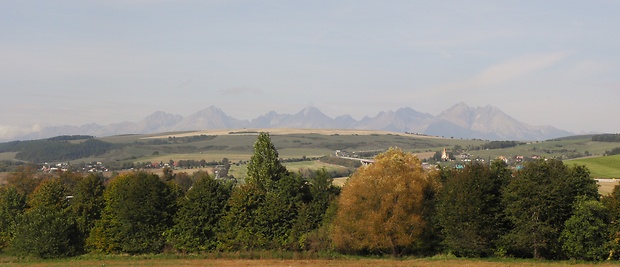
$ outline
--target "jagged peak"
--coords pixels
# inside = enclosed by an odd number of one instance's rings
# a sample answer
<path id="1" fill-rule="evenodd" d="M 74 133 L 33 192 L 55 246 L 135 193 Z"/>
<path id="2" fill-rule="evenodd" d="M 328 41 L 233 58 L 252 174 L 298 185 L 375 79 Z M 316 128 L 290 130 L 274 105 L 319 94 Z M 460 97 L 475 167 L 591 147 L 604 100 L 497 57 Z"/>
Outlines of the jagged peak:
<path id="1" fill-rule="evenodd" d="M 462 134 L 474 137 L 478 134 L 488 138 L 531 139 L 538 139 L 556 137 L 564 132 L 558 129 L 546 129 L 542 130 L 517 121 L 493 105 L 472 108 L 463 102 L 459 102 L 436 116 L 426 113 L 421 113 L 410 107 L 402 107 L 395 111 L 391 110 L 378 112 L 374 117 L 365 116 L 360 120 L 355 120 L 349 115 L 342 115 L 333 119 L 326 115 L 314 106 L 308 106 L 294 115 L 277 113 L 273 110 L 250 121 L 243 121 L 232 118 L 219 108 L 212 105 L 186 117 L 161 111 L 157 111 L 146 117 L 138 123 L 112 124 L 95 129 L 66 126 L 74 134 L 90 134 L 100 136 L 112 135 L 127 132 L 151 133 L 148 131 L 199 129 L 217 129 L 243 127 L 250 125 L 259 125 L 266 128 L 273 127 L 308 127 L 312 128 L 321 127 L 338 127 L 358 129 L 370 129 L 425 133 L 431 126 L 441 134 L 441 130 L 449 130 L 459 127 L 466 131 Z M 58 133 L 62 127 L 50 127 L 35 134 L 42 136 Z M 452 126 L 446 124 L 450 122 Z"/>
<path id="2" fill-rule="evenodd" d="M 304 114 L 302 115 L 307 116 L 311 114 L 321 114 L 325 115 L 319 109 L 313 106 L 307 106 L 299 112 L 296 114 Z"/>

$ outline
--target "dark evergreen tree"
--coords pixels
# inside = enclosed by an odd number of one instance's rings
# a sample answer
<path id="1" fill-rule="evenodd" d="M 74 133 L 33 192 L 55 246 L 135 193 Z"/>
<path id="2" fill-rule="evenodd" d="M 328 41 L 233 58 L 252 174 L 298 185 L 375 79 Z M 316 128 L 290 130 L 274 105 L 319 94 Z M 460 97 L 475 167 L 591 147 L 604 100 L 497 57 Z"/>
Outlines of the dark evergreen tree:
<path id="1" fill-rule="evenodd" d="M 572 215 L 573 204 L 579 195 L 597 200 L 598 196 L 596 181 L 590 177 L 586 169 L 580 166 L 568 167 L 559 160 L 551 159 L 528 162 L 523 169 L 517 172 L 515 177 L 506 188 L 503 195 L 503 203 L 506 207 L 505 212 L 513 226 L 504 240 L 514 254 L 525 257 L 563 259 L 561 244 L 558 239 L 560 234 L 564 228 L 565 221 Z"/>
<path id="2" fill-rule="evenodd" d="M 472 163 L 465 166 L 462 170 L 452 172 L 445 183 L 439 196 L 437 211 L 437 221 L 442 231 L 443 237 L 443 244 L 448 251 L 458 256 L 475 257 L 483 257 L 490 256 L 497 247 L 499 238 L 507 231 L 507 221 L 503 215 L 503 207 L 500 203 L 502 189 L 509 183 L 510 173 L 505 164 L 500 161 L 493 162 L 493 167 L 480 163 Z"/>
<path id="3" fill-rule="evenodd" d="M 221 249 L 232 250 L 275 249 L 285 248 L 291 240 L 291 230 L 298 211 L 299 205 L 301 204 L 303 183 L 299 175 L 290 174 L 278 159 L 278 153 L 267 133 L 260 133 L 254 145 L 254 152 L 248 164 L 246 182 L 233 192 L 230 202 L 230 209 L 222 221 L 225 232 L 220 235 L 222 242 Z"/>
<path id="4" fill-rule="evenodd" d="M 247 173 L 246 171 L 247 179 L 246 183 L 254 183 L 263 191 L 267 191 L 271 189 L 275 186 L 275 182 L 286 176 L 288 172 L 278 159 L 279 155 L 272 142 L 268 133 L 263 132 L 259 134 L 257 140 L 254 144 L 254 152 L 247 166 Z"/>

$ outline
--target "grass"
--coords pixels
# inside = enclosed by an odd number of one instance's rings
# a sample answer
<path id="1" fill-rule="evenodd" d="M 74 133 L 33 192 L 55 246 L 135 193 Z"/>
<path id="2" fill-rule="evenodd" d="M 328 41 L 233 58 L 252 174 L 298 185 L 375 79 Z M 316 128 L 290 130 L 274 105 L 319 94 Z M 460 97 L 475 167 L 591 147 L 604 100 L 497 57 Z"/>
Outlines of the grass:
<path id="1" fill-rule="evenodd" d="M 302 169 L 306 169 L 317 170 L 324 168 L 328 171 L 337 170 L 346 170 L 347 168 L 345 167 L 336 165 L 328 164 L 316 160 L 314 161 L 309 161 L 291 162 L 283 163 L 283 164 L 289 171 L 296 172 Z"/>
<path id="2" fill-rule="evenodd" d="M 252 154 L 249 152 L 233 152 L 211 151 L 213 152 L 197 153 L 186 153 L 172 154 L 156 155 L 152 155 L 148 157 L 141 158 L 139 161 L 146 162 L 148 161 L 153 162 L 167 162 L 171 159 L 176 161 L 179 160 L 195 160 L 199 161 L 204 159 L 208 162 L 215 161 L 220 161 L 224 158 L 228 158 L 230 162 L 246 161 L 249 160 Z"/>
<path id="3" fill-rule="evenodd" d="M 267 252 L 250 252 L 246 253 L 221 253 L 198 255 L 185 255 L 167 254 L 131 256 L 125 255 L 86 255 L 73 258 L 48 260 L 32 259 L 19 259 L 8 256 L 0 256 L 0 263 L 4 266 L 94 266 L 214 266 L 303 266 L 307 267 L 322 266 L 344 267 L 349 266 L 393 266 L 397 267 L 404 266 L 441 267 L 448 266 L 475 266 L 488 267 L 511 266 L 573 266 L 577 267 L 586 266 L 592 266 L 594 263 L 588 262 L 558 261 L 545 261 L 521 259 L 463 259 L 448 255 L 442 255 L 426 258 L 368 258 L 352 256 L 332 255 L 325 257 L 316 254 Z M 603 262 L 594 264 L 598 266 L 618 266 L 618 262 Z"/>
<path id="4" fill-rule="evenodd" d="M 0 153 L 0 160 L 13 160 L 15 157 L 17 153 L 18 152 L 3 152 L 5 153 Z"/>
<path id="5" fill-rule="evenodd" d="M 569 165 L 575 164 L 580 165 L 585 165 L 590 171 L 592 177 L 597 178 L 620 178 L 620 155 L 615 155 L 611 156 L 605 156 L 585 158 L 580 159 L 568 160 L 564 162 Z"/>

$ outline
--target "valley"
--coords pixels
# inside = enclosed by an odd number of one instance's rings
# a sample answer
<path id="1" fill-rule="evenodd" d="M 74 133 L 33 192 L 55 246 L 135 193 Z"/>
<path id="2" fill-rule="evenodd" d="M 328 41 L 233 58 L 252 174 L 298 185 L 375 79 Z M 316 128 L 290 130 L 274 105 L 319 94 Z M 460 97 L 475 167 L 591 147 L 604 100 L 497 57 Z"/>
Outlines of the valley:
<path id="1" fill-rule="evenodd" d="M 450 167 L 458 167 L 471 161 L 487 162 L 499 158 L 503 160 L 510 166 L 516 169 L 525 162 L 541 158 L 555 158 L 564 160 L 568 163 L 585 165 L 591 170 L 593 178 L 620 178 L 620 169 L 615 167 L 620 160 L 617 156 L 603 157 L 606 152 L 620 145 L 619 143 L 591 141 L 592 136 L 579 136 L 543 141 L 524 142 L 494 141 L 475 139 L 459 139 L 386 131 L 339 129 L 312 129 L 280 128 L 276 129 L 244 128 L 227 130 L 183 131 L 162 133 L 121 135 L 98 138 L 91 137 L 79 140 L 53 141 L 31 141 L 46 145 L 61 141 L 66 145 L 78 145 L 97 140 L 107 148 L 104 153 L 96 153 L 86 156 L 79 155 L 71 158 L 58 158 L 58 146 L 51 146 L 48 152 L 44 146 L 33 149 L 38 152 L 36 160 L 24 158 L 23 151 L 11 151 L 6 146 L 16 142 L 0 143 L 0 160 L 17 164 L 28 162 L 36 163 L 40 168 L 44 165 L 51 166 L 62 163 L 66 164 L 74 171 L 104 171 L 107 175 L 134 169 L 149 169 L 158 173 L 164 166 L 174 167 L 175 171 L 191 173 L 199 169 L 210 171 L 224 159 L 231 163 L 230 175 L 242 180 L 245 174 L 244 167 L 252 155 L 253 145 L 259 132 L 269 132 L 282 161 L 290 170 L 297 171 L 325 168 L 332 172 L 335 178 L 349 175 L 355 168 L 327 163 L 320 159 L 336 155 L 337 151 L 350 157 L 370 159 L 375 155 L 394 146 L 415 154 L 429 166 L 440 165 Z M 445 151 L 450 160 L 441 160 L 441 154 Z M 102 163 L 101 169 L 91 169 L 98 163 Z M 22 141 L 17 144 L 25 145 L 30 141 Z M 4 171 L 11 170 L 8 165 Z"/>

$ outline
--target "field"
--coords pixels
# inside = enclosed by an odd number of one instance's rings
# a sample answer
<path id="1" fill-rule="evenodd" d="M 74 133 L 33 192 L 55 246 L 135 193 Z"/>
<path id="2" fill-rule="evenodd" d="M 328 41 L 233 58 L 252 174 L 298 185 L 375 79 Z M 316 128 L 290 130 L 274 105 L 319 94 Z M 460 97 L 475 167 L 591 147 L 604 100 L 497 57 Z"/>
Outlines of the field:
<path id="1" fill-rule="evenodd" d="M 620 180 L 614 179 L 599 179 L 598 183 L 599 185 L 599 190 L 598 190 L 601 195 L 605 196 L 609 194 L 613 191 L 614 187 L 619 184 Z"/>
<path id="2" fill-rule="evenodd" d="M 469 154 L 470 159 L 491 160 L 502 156 L 512 160 L 518 156 L 529 158 L 536 156 L 546 158 L 579 159 L 564 161 L 568 164 L 574 163 L 588 166 L 594 178 L 620 178 L 620 157 L 600 157 L 607 151 L 620 146 L 620 143 L 595 142 L 588 136 L 579 136 L 558 140 L 540 141 L 524 143 L 514 147 L 499 149 L 479 149 L 490 142 L 485 140 L 472 140 L 434 137 L 428 136 L 393 132 L 362 130 L 289 129 L 240 129 L 234 130 L 179 132 L 139 135 L 123 135 L 97 138 L 103 141 L 114 144 L 114 148 L 101 155 L 62 161 L 49 158 L 37 163 L 47 162 L 52 163 L 67 162 L 72 165 L 79 166 L 89 162 L 103 162 L 117 166 L 128 163 L 164 162 L 186 160 L 217 162 L 226 157 L 233 164 L 248 161 L 253 153 L 253 146 L 258 132 L 268 131 L 281 159 L 290 170 L 295 171 L 301 169 L 336 168 L 317 162 L 286 163 L 303 158 L 316 158 L 333 154 L 338 150 L 361 154 L 378 153 L 392 147 L 399 147 L 405 151 L 414 153 L 421 159 L 431 158 L 436 152 L 446 149 L 450 152 Z M 244 165 L 232 167 L 230 174 L 241 179 L 245 175 Z M 17 152 L 0 153 L 0 160 L 16 160 Z M 194 172 L 194 170 L 177 169 L 176 171 Z M 518 163 L 510 162 L 514 168 Z M 6 174 L 0 174 L 1 178 Z"/>
<path id="3" fill-rule="evenodd" d="M 546 266 L 550 267 L 569 266 L 580 267 L 593 265 L 593 263 L 582 263 L 566 261 L 544 261 L 509 259 L 461 259 L 444 256 L 416 259 L 389 259 L 357 258 L 322 259 L 206 259 L 195 258 L 190 256 L 186 257 L 168 258 L 171 256 L 111 256 L 102 256 L 98 260 L 89 255 L 82 258 L 55 260 L 19 260 L 14 264 L 0 257 L 0 263 L 4 266 L 91 266 L 95 267 L 106 266 L 184 266 L 188 267 L 199 266 L 220 266 L 224 267 L 243 266 L 289 266 L 318 267 L 328 266 L 332 267 L 365 266 L 378 266 L 403 267 L 408 266 L 431 267 L 466 266 L 494 267 L 509 266 Z M 595 266 L 618 266 L 619 262 L 597 262 Z"/>
<path id="4" fill-rule="evenodd" d="M 593 157 L 570 160 L 565 161 L 566 164 L 572 164 L 583 165 L 587 166 L 591 173 L 592 177 L 599 178 L 620 178 L 620 155 L 614 155 L 612 156 Z"/>

